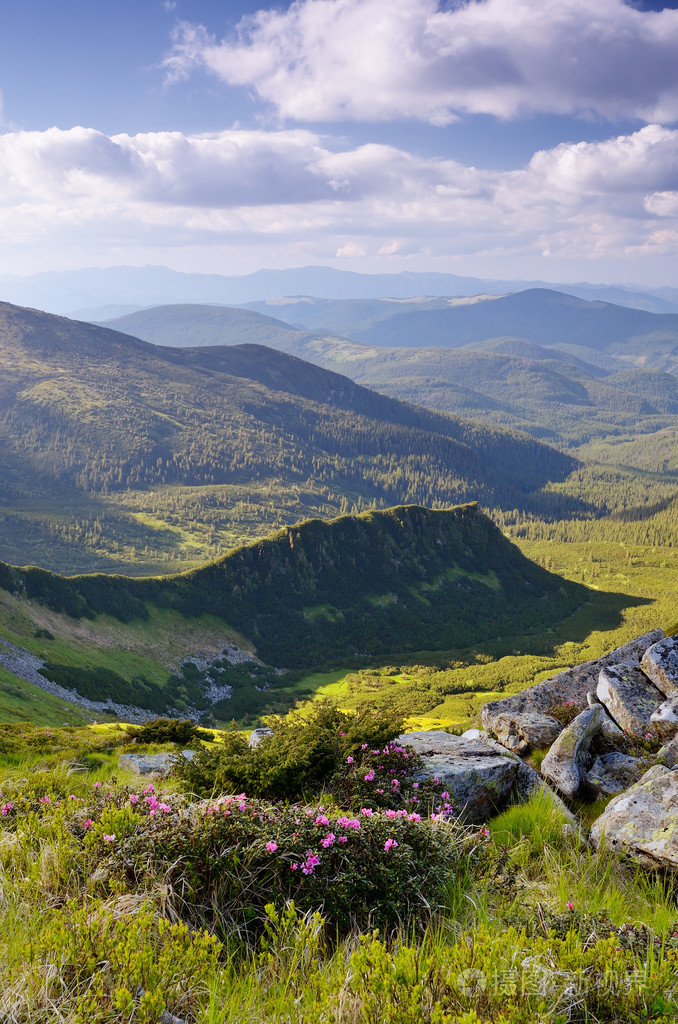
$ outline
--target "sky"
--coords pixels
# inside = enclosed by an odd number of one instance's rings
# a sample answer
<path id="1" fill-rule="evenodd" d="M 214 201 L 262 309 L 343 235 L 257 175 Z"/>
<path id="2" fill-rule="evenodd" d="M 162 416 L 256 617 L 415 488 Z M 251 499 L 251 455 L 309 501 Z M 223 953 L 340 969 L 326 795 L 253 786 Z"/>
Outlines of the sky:
<path id="1" fill-rule="evenodd" d="M 82 0 L 23 0 L 0 12 L 0 275 L 97 266 L 163 264 L 177 270 L 241 275 L 259 269 L 322 265 L 363 272 L 440 271 L 483 277 L 678 286 L 678 4 L 605 0 L 300 0 L 274 5 L 248 0 L 119 0 L 114 5 Z"/>

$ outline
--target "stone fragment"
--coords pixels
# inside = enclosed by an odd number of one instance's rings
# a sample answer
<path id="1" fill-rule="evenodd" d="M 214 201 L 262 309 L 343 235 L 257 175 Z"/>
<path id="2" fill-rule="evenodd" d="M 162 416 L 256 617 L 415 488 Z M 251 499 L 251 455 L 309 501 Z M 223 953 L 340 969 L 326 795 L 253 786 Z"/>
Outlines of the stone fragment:
<path id="1" fill-rule="evenodd" d="M 656 629 L 631 641 L 601 658 L 571 668 L 516 694 L 499 701 L 488 702 L 481 710 L 483 728 L 490 734 L 495 735 L 494 722 L 498 716 L 509 715 L 513 717 L 526 712 L 539 712 L 548 716 L 554 707 L 573 700 L 578 711 L 582 711 L 587 705 L 587 693 L 596 688 L 599 674 L 602 668 L 622 662 L 629 662 L 637 665 L 649 646 L 661 640 L 664 635 L 662 629 Z"/>
<path id="2" fill-rule="evenodd" d="M 621 851 L 645 868 L 660 868 L 678 872 L 678 772 L 672 771 L 663 765 L 655 765 L 646 772 L 638 782 L 625 792 L 614 798 L 591 828 L 591 840 L 597 848 L 603 845 Z"/>
<path id="3" fill-rule="evenodd" d="M 678 636 L 670 636 L 655 643 L 647 649 L 642 658 L 641 663 L 642 670 L 660 691 L 668 698 L 678 692 Z"/>
<path id="4" fill-rule="evenodd" d="M 601 729 L 605 716 L 605 710 L 601 705 L 582 711 L 560 734 L 541 764 L 541 774 L 567 799 L 575 796 L 586 777 L 587 769 L 590 763 L 589 747 L 594 736 Z"/>
<path id="5" fill-rule="evenodd" d="M 605 667 L 600 671 L 596 693 L 617 725 L 626 733 L 642 735 L 651 729 L 650 720 L 652 714 L 661 705 L 663 696 L 635 663 L 621 663 Z"/>
<path id="6" fill-rule="evenodd" d="M 454 812 L 468 822 L 480 824 L 502 809 L 512 798 L 525 803 L 535 792 L 542 792 L 574 823 L 573 817 L 559 798 L 545 784 L 538 774 L 517 756 L 496 742 L 482 735 L 476 739 L 467 739 L 449 734 L 443 731 L 418 731 L 398 736 L 398 744 L 411 746 L 425 760 L 420 779 L 435 777 L 441 781 L 441 790 L 449 793 L 448 801 Z"/>
<path id="7" fill-rule="evenodd" d="M 469 740 L 475 740 L 480 738 L 482 734 L 481 730 L 476 728 L 470 728 L 461 734 L 461 738 Z"/>
<path id="8" fill-rule="evenodd" d="M 669 741 L 678 734 L 678 693 L 666 700 L 651 714 L 651 724 L 654 729 L 662 740 Z"/>
<path id="9" fill-rule="evenodd" d="M 657 759 L 667 767 L 671 769 L 678 767 L 678 735 L 670 742 L 661 747 L 656 756 Z"/>
<path id="10" fill-rule="evenodd" d="M 533 749 L 543 749 L 551 745 L 562 729 L 562 724 L 551 716 L 535 711 L 527 711 L 517 714 L 499 715 L 495 717 L 493 725 L 493 732 L 499 742 L 508 749 L 518 754 L 523 754 Z"/>
<path id="11" fill-rule="evenodd" d="M 618 752 L 614 752 L 597 757 L 586 775 L 586 785 L 594 791 L 597 797 L 604 797 L 613 796 L 625 790 L 639 780 L 647 766 L 646 761 Z"/>
<path id="12" fill-rule="evenodd" d="M 156 774 L 160 776 L 166 776 L 170 774 L 177 755 L 173 753 L 147 754 L 135 754 L 129 753 L 119 755 L 118 768 L 128 770 L 140 775 L 147 775 Z M 195 757 L 195 750 L 184 750 L 180 753 L 187 761 Z"/>
<path id="13" fill-rule="evenodd" d="M 268 736 L 272 734 L 272 729 L 265 727 L 261 727 L 253 730 L 249 738 L 248 745 L 251 749 L 256 747 Z"/>

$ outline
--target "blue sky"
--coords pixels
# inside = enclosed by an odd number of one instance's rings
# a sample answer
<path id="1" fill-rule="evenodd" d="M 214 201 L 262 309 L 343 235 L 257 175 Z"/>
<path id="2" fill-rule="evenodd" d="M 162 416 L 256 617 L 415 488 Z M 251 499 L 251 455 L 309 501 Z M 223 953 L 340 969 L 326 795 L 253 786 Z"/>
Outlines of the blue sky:
<path id="1" fill-rule="evenodd" d="M 0 274 L 97 265 L 160 263 L 182 270 L 229 273 L 318 263 L 362 271 L 437 270 L 481 276 L 628 282 L 677 286 L 678 208 L 678 4 L 598 0 L 299 0 L 274 6 L 237 0 L 135 0 L 102 6 L 81 0 L 27 0 L 3 10 L 0 38 Z"/>

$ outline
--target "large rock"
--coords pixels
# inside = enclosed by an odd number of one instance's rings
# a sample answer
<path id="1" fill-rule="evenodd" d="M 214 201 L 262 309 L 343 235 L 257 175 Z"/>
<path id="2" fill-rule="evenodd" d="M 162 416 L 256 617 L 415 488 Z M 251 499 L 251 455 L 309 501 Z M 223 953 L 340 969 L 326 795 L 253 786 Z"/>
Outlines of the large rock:
<path id="1" fill-rule="evenodd" d="M 420 774 L 420 779 L 436 777 L 442 782 L 441 790 L 448 792 L 453 812 L 468 822 L 478 824 L 487 820 L 513 799 L 524 802 L 537 792 L 542 792 L 563 812 L 569 816 L 569 812 L 556 795 L 551 792 L 537 773 L 514 754 L 487 737 L 472 739 L 454 736 L 443 731 L 420 731 L 399 735 L 398 743 L 411 746 L 424 759 L 424 768 Z"/>
<path id="2" fill-rule="evenodd" d="M 627 733 L 642 735 L 651 729 L 651 716 L 660 706 L 665 698 L 647 678 L 637 664 L 627 662 L 605 667 L 600 671 L 596 692 L 598 697 L 618 726 Z"/>
<path id="3" fill-rule="evenodd" d="M 562 724 L 551 716 L 537 711 L 527 711 L 523 713 L 499 715 L 495 717 L 493 724 L 493 732 L 499 742 L 508 749 L 520 754 L 526 753 L 532 749 L 542 749 L 550 746 L 562 730 Z"/>
<path id="4" fill-rule="evenodd" d="M 606 713 L 601 704 L 583 711 L 562 731 L 541 764 L 541 773 L 564 797 L 571 798 L 576 795 L 585 779 L 590 762 L 589 747 L 594 736 L 601 730 Z"/>
<path id="5" fill-rule="evenodd" d="M 593 824 L 591 831 L 591 841 L 598 847 L 604 845 L 622 851 L 643 866 L 649 868 L 659 868 L 678 871 L 678 774 L 662 765 L 655 765 L 644 774 L 640 781 L 625 792 L 613 799 L 604 812 Z"/>
<path id="6" fill-rule="evenodd" d="M 654 729 L 662 740 L 669 741 L 673 739 L 678 733 L 678 693 L 662 703 L 651 716 L 651 724 Z"/>
<path id="7" fill-rule="evenodd" d="M 128 770 L 140 775 L 156 775 L 164 777 L 170 774 L 176 760 L 177 755 L 173 753 L 147 754 L 129 754 L 120 754 L 118 761 L 118 768 Z M 187 761 L 195 757 L 195 750 L 184 750 L 180 753 Z"/>
<path id="8" fill-rule="evenodd" d="M 487 732 L 496 735 L 495 723 L 498 718 L 508 716 L 517 722 L 520 715 L 537 712 L 549 716 L 554 707 L 573 701 L 578 712 L 587 708 L 587 692 L 596 689 L 601 669 L 611 665 L 626 662 L 637 665 L 649 646 L 661 640 L 664 636 L 662 629 L 656 629 L 627 643 L 599 659 L 587 662 L 562 672 L 519 693 L 498 701 L 488 702 L 482 709 L 482 723 Z"/>
<path id="9" fill-rule="evenodd" d="M 672 636 L 660 640 L 647 649 L 642 658 L 641 663 L 642 670 L 660 691 L 667 697 L 678 693 L 678 636 Z"/>
<path id="10" fill-rule="evenodd" d="M 672 769 L 678 767 L 678 735 L 670 742 L 661 747 L 656 756 L 657 759 L 668 768 Z"/>
<path id="11" fill-rule="evenodd" d="M 597 797 L 610 797 L 622 792 L 638 781 L 647 767 L 647 761 L 617 752 L 613 752 L 596 758 L 586 775 L 586 786 L 594 791 Z"/>

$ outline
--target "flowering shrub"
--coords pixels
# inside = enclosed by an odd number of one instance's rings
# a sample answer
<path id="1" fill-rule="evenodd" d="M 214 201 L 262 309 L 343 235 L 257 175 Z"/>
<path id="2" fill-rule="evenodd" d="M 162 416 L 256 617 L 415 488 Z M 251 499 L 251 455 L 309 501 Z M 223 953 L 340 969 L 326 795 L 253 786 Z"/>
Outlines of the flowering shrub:
<path id="1" fill-rule="evenodd" d="M 349 756 L 359 759 L 361 748 L 380 748 L 402 730 L 402 717 L 386 711 L 365 706 L 355 714 L 344 713 L 325 700 L 315 703 L 308 717 L 293 716 L 271 722 L 272 734 L 251 750 L 241 733 L 233 732 L 224 734 L 223 742 L 211 750 L 203 749 L 191 760 L 177 766 L 177 775 L 191 792 L 205 796 L 218 792 L 244 791 L 251 795 L 273 799 L 293 800 L 316 797 Z"/>
<path id="2" fill-rule="evenodd" d="M 112 846 L 106 868 L 115 885 L 141 889 L 160 881 L 169 891 L 182 896 L 174 910 L 194 923 L 214 925 L 246 935 L 261 930 L 265 905 L 293 899 L 300 912 L 321 910 L 332 926 L 346 932 L 351 926 L 391 926 L 402 920 L 411 924 L 426 918 L 432 906 L 441 901 L 461 859 L 471 856 L 466 831 L 445 821 L 431 822 L 405 810 L 378 812 L 367 806 L 357 814 L 330 813 L 321 807 L 279 807 L 240 795 L 184 809 L 165 816 L 137 818 L 134 830 Z"/>
<path id="3" fill-rule="evenodd" d="M 565 726 L 569 725 L 580 712 L 580 709 L 574 700 L 568 700 L 561 704 L 556 704 L 550 707 L 548 713 L 549 715 Z"/>

